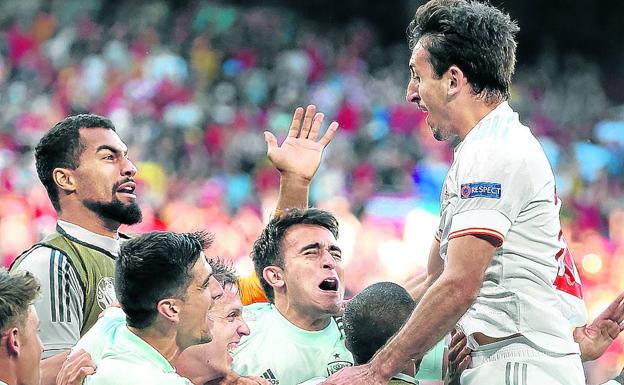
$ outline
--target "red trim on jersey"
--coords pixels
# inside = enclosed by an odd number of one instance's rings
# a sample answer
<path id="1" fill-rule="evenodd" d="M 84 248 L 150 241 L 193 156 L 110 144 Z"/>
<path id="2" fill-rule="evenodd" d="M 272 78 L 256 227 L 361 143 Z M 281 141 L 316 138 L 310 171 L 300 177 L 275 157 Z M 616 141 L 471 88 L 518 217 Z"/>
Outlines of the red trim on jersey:
<path id="1" fill-rule="evenodd" d="M 468 229 L 459 230 L 451 233 L 448 238 L 449 240 L 460 237 L 468 235 L 483 235 L 494 238 L 498 241 L 495 245 L 496 247 L 500 247 L 504 240 L 504 236 L 499 232 L 495 230 L 486 228 L 466 228 Z"/>
<path id="2" fill-rule="evenodd" d="M 439 244 L 441 241 L 441 234 L 440 236 L 441 231 L 439 229 L 435 234 L 435 239 Z"/>

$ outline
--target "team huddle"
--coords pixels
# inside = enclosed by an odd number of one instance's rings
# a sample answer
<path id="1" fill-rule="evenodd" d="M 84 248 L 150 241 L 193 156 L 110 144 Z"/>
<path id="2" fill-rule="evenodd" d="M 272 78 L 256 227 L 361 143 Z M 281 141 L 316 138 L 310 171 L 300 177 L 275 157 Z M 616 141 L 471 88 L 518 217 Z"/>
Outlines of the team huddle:
<path id="1" fill-rule="evenodd" d="M 419 7 L 408 29 L 411 54 L 406 99 L 427 113 L 427 122 L 437 140 L 457 140 L 453 161 L 442 188 L 439 230 L 433 235 L 426 271 L 403 285 L 387 282 L 375 283 L 346 301 L 341 249 L 338 245 L 339 223 L 331 212 L 308 207 L 308 191 L 325 150 L 339 127 L 335 121 L 321 134 L 324 116 L 314 105 L 296 108 L 287 137 L 280 145 L 274 135 L 266 131 L 267 155 L 280 174 L 280 190 L 276 211 L 250 250 L 256 276 L 244 283 L 227 259 L 210 255 L 210 245 L 220 240 L 207 229 L 191 233 L 158 232 L 129 236 L 118 231 L 121 225 L 137 224 L 143 218 L 135 190 L 137 169 L 110 119 L 91 114 L 67 117 L 48 130 L 35 149 L 36 170 L 58 215 L 57 230 L 18 256 L 8 272 L 0 270 L 0 384 L 16 385 L 253 384 L 294 385 L 417 384 L 420 379 L 472 385 L 585 385 L 582 362 L 599 358 L 624 328 L 624 292 L 596 319 L 588 323 L 580 279 L 562 232 L 554 176 L 542 147 L 507 102 L 515 63 L 517 24 L 494 6 L 468 0 L 433 0 Z M 624 373 L 608 383 L 624 385 Z"/>

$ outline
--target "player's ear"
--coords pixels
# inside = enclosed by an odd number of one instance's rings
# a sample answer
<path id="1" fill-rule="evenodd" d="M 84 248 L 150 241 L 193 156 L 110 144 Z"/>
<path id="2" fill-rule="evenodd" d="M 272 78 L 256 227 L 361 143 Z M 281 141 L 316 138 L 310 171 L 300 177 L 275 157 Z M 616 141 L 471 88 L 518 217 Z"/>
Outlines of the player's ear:
<path id="1" fill-rule="evenodd" d="M 263 271 L 263 277 L 273 288 L 279 287 L 283 287 L 285 284 L 283 276 L 283 269 L 277 266 L 266 266 Z"/>
<path id="2" fill-rule="evenodd" d="M 179 314 L 181 310 L 181 305 L 180 300 L 173 298 L 166 298 L 159 301 L 157 305 L 157 309 L 160 315 L 166 319 L 170 321 L 175 323 L 179 322 Z"/>
<path id="3" fill-rule="evenodd" d="M 67 193 L 75 192 L 76 188 L 76 180 L 74 174 L 74 170 L 66 168 L 62 168 L 58 167 L 60 168 L 55 168 L 52 172 L 52 176 L 55 183 L 59 188 Z"/>
<path id="4" fill-rule="evenodd" d="M 20 339 L 21 335 L 20 334 L 20 330 L 16 327 L 9 329 L 6 333 L 7 337 L 5 340 L 5 347 L 7 352 L 9 356 L 15 356 L 19 355 L 21 346 Z"/>
<path id="5" fill-rule="evenodd" d="M 454 97 L 459 93 L 463 87 L 467 85 L 467 79 L 464 75 L 463 71 L 455 65 L 449 67 L 446 73 L 447 77 L 448 91 L 448 97 Z"/>

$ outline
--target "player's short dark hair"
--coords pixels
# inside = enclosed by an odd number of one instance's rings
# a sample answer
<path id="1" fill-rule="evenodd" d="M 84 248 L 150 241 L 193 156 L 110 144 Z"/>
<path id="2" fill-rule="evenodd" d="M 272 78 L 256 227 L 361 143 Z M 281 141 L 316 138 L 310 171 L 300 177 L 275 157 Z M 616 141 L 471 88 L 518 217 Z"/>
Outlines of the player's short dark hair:
<path id="1" fill-rule="evenodd" d="M 260 282 L 265 293 L 270 302 L 274 302 L 274 292 L 272 287 L 263 277 L 264 268 L 268 266 L 276 266 L 284 268 L 284 263 L 282 245 L 284 236 L 287 230 L 292 226 L 299 224 L 315 225 L 323 227 L 330 231 L 338 239 L 338 223 L 335 217 L 330 213 L 324 210 L 313 208 L 304 209 L 292 208 L 284 211 L 270 221 L 254 244 L 251 257 L 254 263 L 256 273 L 259 278 Z"/>
<path id="2" fill-rule="evenodd" d="M 24 327 L 27 318 L 29 306 L 35 301 L 40 291 L 40 285 L 38 281 L 30 272 L 24 271 L 8 272 L 4 269 L 0 267 L 0 334 L 10 327 Z"/>
<path id="3" fill-rule="evenodd" d="M 69 116 L 56 124 L 41 138 L 35 149 L 35 153 L 36 167 L 39 179 L 46 189 L 50 200 L 54 208 L 59 212 L 61 211 L 58 189 L 53 179 L 52 173 L 55 168 L 61 168 L 76 169 L 79 165 L 79 158 L 85 148 L 85 144 L 80 139 L 79 129 L 84 128 L 104 128 L 116 131 L 114 125 L 109 119 L 93 114 L 80 114 L 82 115 Z"/>
<path id="4" fill-rule="evenodd" d="M 373 356 L 403 325 L 407 321 L 415 307 L 416 303 L 403 287 L 391 282 L 380 282 L 367 287 L 347 303 L 343 319 L 345 333 L 348 346 L 353 355 L 356 364 L 366 364 Z"/>
<path id="5" fill-rule="evenodd" d="M 208 261 L 212 269 L 213 275 L 215 278 L 224 289 L 227 285 L 231 285 L 239 289 L 239 279 L 234 268 L 232 262 L 219 257 L 214 258 L 210 258 Z"/>
<path id="6" fill-rule="evenodd" d="M 207 232 L 179 233 L 169 232 L 151 232 L 123 242 L 116 262 L 115 283 L 117 297 L 126 315 L 128 325 L 140 329 L 150 326 L 157 316 L 158 312 L 156 306 L 159 301 L 166 298 L 185 298 L 187 289 L 193 279 L 192 270 L 202 251 L 210 246 L 214 236 Z"/>
<path id="7" fill-rule="evenodd" d="M 519 29 L 518 25 L 505 13 L 491 5 L 471 0 L 431 0 L 417 9 L 416 13 L 407 30 L 409 46 L 412 51 L 419 40 L 429 54 L 431 64 L 436 75 L 440 77 L 454 64 L 463 71 L 475 93 L 488 101 L 505 100 L 509 98 L 509 90 L 516 60 L 515 54 L 517 45 L 515 36 Z"/>

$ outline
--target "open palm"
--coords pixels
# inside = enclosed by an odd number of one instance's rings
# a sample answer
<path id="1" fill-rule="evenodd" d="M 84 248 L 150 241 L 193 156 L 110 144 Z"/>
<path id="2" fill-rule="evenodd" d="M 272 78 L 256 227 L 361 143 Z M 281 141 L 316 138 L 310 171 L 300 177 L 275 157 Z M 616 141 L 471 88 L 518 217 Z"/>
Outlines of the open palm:
<path id="1" fill-rule="evenodd" d="M 279 147 L 275 136 L 269 132 L 265 132 L 265 139 L 267 143 L 267 155 L 275 167 L 283 174 L 289 174 L 303 178 L 310 181 L 318 169 L 324 149 L 334 136 L 338 126 L 338 122 L 332 122 L 323 136 L 317 140 L 324 117 L 323 113 L 316 113 L 315 105 L 309 105 L 305 111 L 300 106 L 295 110 L 290 128 L 287 137 Z"/>

